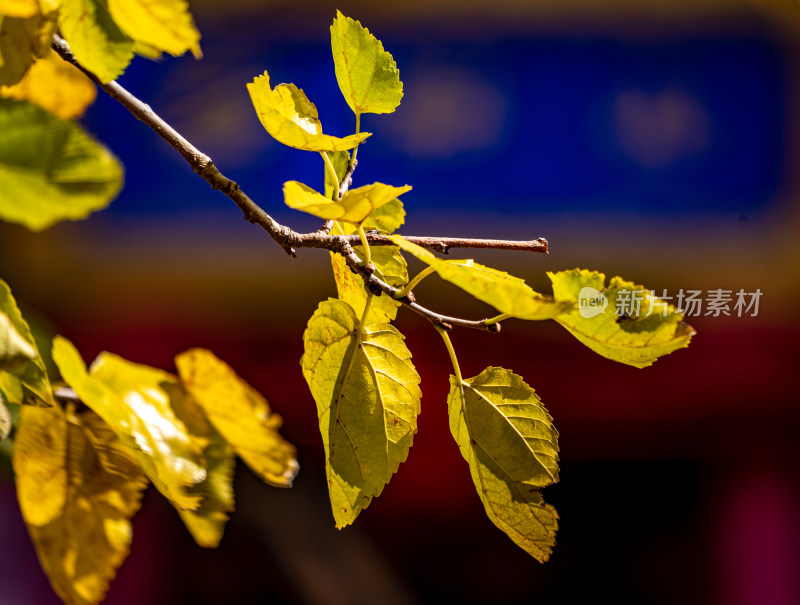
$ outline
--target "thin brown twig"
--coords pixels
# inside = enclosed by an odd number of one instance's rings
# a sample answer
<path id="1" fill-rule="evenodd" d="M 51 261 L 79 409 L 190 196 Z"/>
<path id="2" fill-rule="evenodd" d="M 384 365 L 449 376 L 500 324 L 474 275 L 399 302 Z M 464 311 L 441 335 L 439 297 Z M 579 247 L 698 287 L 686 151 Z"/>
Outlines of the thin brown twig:
<path id="1" fill-rule="evenodd" d="M 330 235 L 327 223 L 317 232 L 300 233 L 278 222 L 242 191 L 238 184 L 221 173 L 210 158 L 195 147 L 147 105 L 116 82 L 104 83 L 92 72 L 81 65 L 75 58 L 65 40 L 56 34 L 52 47 L 61 58 L 75 66 L 138 119 L 149 127 L 184 157 L 194 171 L 214 189 L 222 192 L 240 208 L 246 220 L 260 226 L 291 256 L 296 256 L 296 248 L 323 248 L 344 256 L 351 269 L 361 275 L 370 290 L 392 295 L 399 291 L 374 275 L 374 267 L 365 266 L 352 247 L 361 243 L 358 235 Z M 444 237 L 404 236 L 407 241 L 445 253 L 451 248 L 472 248 L 518 250 L 548 253 L 548 244 L 544 238 L 527 241 L 513 241 Z M 499 325 L 494 324 L 486 325 L 483 320 L 475 321 L 444 316 L 429 310 L 406 297 L 400 301 L 435 324 L 445 327 L 457 325 L 498 332 Z M 368 233 L 367 238 L 371 245 L 394 245 L 389 238 L 378 233 Z M 351 162 L 340 186 L 341 196 L 348 188 L 357 162 Z"/>

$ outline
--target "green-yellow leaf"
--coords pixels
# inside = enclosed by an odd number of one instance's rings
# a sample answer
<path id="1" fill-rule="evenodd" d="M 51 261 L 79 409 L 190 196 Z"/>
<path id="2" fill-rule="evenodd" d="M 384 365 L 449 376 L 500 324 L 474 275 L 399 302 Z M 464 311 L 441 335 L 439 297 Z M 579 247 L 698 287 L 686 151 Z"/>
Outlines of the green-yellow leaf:
<path id="1" fill-rule="evenodd" d="M 357 21 L 345 16 L 339 10 L 331 28 L 331 43 L 336 75 L 339 86 L 350 108 L 358 115 L 362 113 L 392 113 L 400 103 L 403 95 L 403 85 L 399 78 L 399 71 L 391 54 L 384 50 L 382 43 Z"/>
<path id="2" fill-rule="evenodd" d="M 682 322 L 682 313 L 674 307 L 659 299 L 642 286 L 614 277 L 606 288 L 604 273 L 576 269 L 548 274 L 552 282 L 555 300 L 578 303 L 578 308 L 558 316 L 556 320 L 585 345 L 604 357 L 639 368 L 648 366 L 661 356 L 687 346 L 695 332 L 690 326 Z M 618 316 L 617 309 L 623 307 L 633 310 L 634 299 L 638 300 L 639 312 L 629 313 L 623 317 Z"/>
<path id="3" fill-rule="evenodd" d="M 411 186 L 396 187 L 379 183 L 375 183 L 355 189 L 349 190 L 341 200 L 335 200 L 327 198 L 306 185 L 295 181 L 289 181 L 284 184 L 284 199 L 287 206 L 313 215 L 326 220 L 335 220 L 357 224 L 362 222 L 375 210 L 392 202 L 398 196 L 410 190 Z"/>
<path id="4" fill-rule="evenodd" d="M 362 317 L 368 295 L 363 279 L 352 272 L 342 256 L 335 253 L 330 253 L 334 278 L 337 286 L 338 298 L 350 304 L 358 317 Z M 371 246 L 371 259 L 376 268 L 376 275 L 390 285 L 401 289 L 408 281 L 408 274 L 406 262 L 399 250 L 393 246 Z M 390 322 L 395 319 L 400 303 L 389 296 L 383 295 L 373 298 L 365 324 Z M 348 225 L 336 223 L 332 229 L 331 234 L 342 234 L 342 227 L 346 229 Z M 363 247 L 357 246 L 353 248 L 360 259 L 365 257 Z"/>
<path id="5" fill-rule="evenodd" d="M 38 13 L 26 18 L 16 18 L 0 14 L 0 85 L 12 85 L 19 82 L 37 58 L 44 57 L 49 51 L 55 29 L 54 15 Z"/>
<path id="6" fill-rule="evenodd" d="M 133 39 L 177 57 L 190 50 L 198 56 L 200 55 L 199 46 L 200 34 L 195 26 L 186 0 L 108 0 L 108 7 L 115 22 Z"/>
<path id="7" fill-rule="evenodd" d="M 234 451 L 219 432 L 210 424 L 202 409 L 192 397 L 186 395 L 183 389 L 170 387 L 170 404 L 177 417 L 185 425 L 192 440 L 197 446 L 202 447 L 207 475 L 204 481 L 189 489 L 190 493 L 203 497 L 200 505 L 196 510 L 181 509 L 176 507 L 181 518 L 195 540 L 201 547 L 214 548 L 219 545 L 229 513 L 234 510 L 233 476 L 235 465 Z"/>
<path id="8" fill-rule="evenodd" d="M 87 135 L 77 123 L 60 119 L 33 104 L 0 98 L 0 219 L 21 224 L 37 232 L 65 219 L 78 220 L 108 205 L 117 194 L 122 186 L 123 168 L 110 151 Z"/>
<path id="9" fill-rule="evenodd" d="M 0 279 L 0 354 L 0 387 L 9 402 L 17 404 L 28 403 L 51 406 L 54 402 L 50 383 L 46 369 L 28 325 L 22 315 L 7 283 Z"/>
<path id="10" fill-rule="evenodd" d="M 348 525 L 381 491 L 407 455 L 417 428 L 417 417 L 420 411 L 419 377 L 411 362 L 411 356 L 400 333 L 390 323 L 362 326 L 351 306 L 342 301 L 331 299 L 321 303 L 312 317 L 304 334 L 305 351 L 301 361 L 302 371 L 317 405 L 319 423 L 326 454 L 326 471 L 333 514 L 338 529 Z"/>
<path id="11" fill-rule="evenodd" d="M 192 397 L 200 406 L 211 423 L 249 467 L 265 481 L 278 487 L 290 487 L 299 469 L 295 448 L 280 435 L 281 417 L 272 412 L 266 399 L 242 379 L 225 363 L 208 350 L 192 349 L 177 356 L 176 363 L 181 380 Z"/>
<path id="12" fill-rule="evenodd" d="M 98 76 L 102 82 L 106 83 L 114 80 L 124 72 L 134 55 L 134 44 L 132 39 L 122 31 L 110 14 L 107 0 L 63 0 L 62 8 L 59 12 L 59 25 L 62 33 L 79 63 Z"/>
<path id="13" fill-rule="evenodd" d="M 542 563 L 548 559 L 555 543 L 558 515 L 552 506 L 544 503 L 540 489 L 558 479 L 556 434 L 549 415 L 534 392 L 521 378 L 502 368 L 489 368 L 478 376 L 461 383 L 452 375 L 448 404 L 451 432 L 469 466 L 473 481 L 490 520 L 519 546 Z"/>
<path id="14" fill-rule="evenodd" d="M 476 263 L 470 259 L 440 259 L 427 250 L 406 240 L 401 235 L 391 235 L 391 239 L 403 250 L 412 254 L 425 263 L 432 267 L 441 278 L 452 283 L 478 299 L 494 307 L 502 313 L 522 319 L 531 320 L 551 319 L 575 306 L 573 301 L 555 301 L 551 298 L 540 294 L 531 289 L 523 280 L 498 270 Z"/>
<path id="15" fill-rule="evenodd" d="M 55 591 L 64 602 L 73 605 L 94 605 L 102 600 L 116 572 L 128 553 L 132 535 L 131 519 L 138 509 L 147 481 L 136 461 L 107 426 L 90 411 L 77 414 L 71 409 L 26 407 L 22 410 L 13 451 L 13 461 L 20 507 L 43 567 Z"/>
<path id="16" fill-rule="evenodd" d="M 323 134 L 316 107 L 307 97 L 304 92 L 292 84 L 279 84 L 272 90 L 269 75 L 265 70 L 263 75 L 256 77 L 253 82 L 246 85 L 260 121 L 269 134 L 279 142 L 294 148 L 311 151 L 341 151 L 353 148 L 368 137 L 371 133 L 360 133 L 341 138 Z"/>
<path id="17" fill-rule="evenodd" d="M 186 426 L 177 416 L 173 408 L 173 398 L 184 396 L 180 384 L 174 376 L 150 367 L 132 363 L 112 354 L 103 353 L 94 361 L 89 374 L 80 355 L 73 345 L 64 338 L 56 337 L 53 343 L 53 358 L 63 378 L 76 392 L 82 401 L 108 423 L 125 445 L 133 450 L 144 471 L 159 491 L 179 509 L 197 510 L 202 498 L 197 493 L 197 485 L 206 480 L 207 475 L 202 454 L 203 445 L 193 438 Z"/>
<path id="18" fill-rule="evenodd" d="M 63 60 L 52 51 L 46 57 L 34 63 L 20 83 L 10 87 L 0 87 L 0 96 L 21 100 L 30 101 L 63 119 L 69 119 L 81 115 L 89 104 L 95 100 L 96 89 L 93 83 L 73 65 Z"/>

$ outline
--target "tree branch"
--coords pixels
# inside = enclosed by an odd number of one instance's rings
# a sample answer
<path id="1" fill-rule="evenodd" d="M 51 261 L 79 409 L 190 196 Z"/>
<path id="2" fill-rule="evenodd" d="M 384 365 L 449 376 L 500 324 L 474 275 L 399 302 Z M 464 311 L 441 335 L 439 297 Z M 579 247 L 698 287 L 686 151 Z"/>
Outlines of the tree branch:
<path id="1" fill-rule="evenodd" d="M 211 158 L 195 147 L 148 106 L 116 82 L 104 83 L 76 60 L 65 40 L 56 34 L 52 47 L 61 58 L 75 66 L 138 119 L 149 127 L 184 157 L 194 171 L 214 189 L 222 192 L 240 208 L 246 220 L 261 227 L 289 254 L 294 257 L 298 248 L 323 248 L 344 256 L 350 268 L 364 278 L 366 286 L 375 293 L 393 295 L 400 291 L 375 276 L 375 265 L 365 265 L 352 248 L 360 243 L 359 235 L 330 235 L 328 224 L 316 232 L 300 233 L 278 222 L 243 192 L 237 183 L 223 175 L 216 167 Z M 514 241 L 444 237 L 403 236 L 410 242 L 445 253 L 451 248 L 471 248 L 517 250 L 548 253 L 548 244 L 544 237 L 528 241 Z M 476 321 L 443 316 L 417 304 L 410 294 L 398 300 L 436 325 L 448 328 L 456 325 L 498 332 L 499 324 L 486 325 L 483 320 Z M 371 232 L 366 236 L 371 245 L 394 245 L 387 236 Z M 352 161 L 340 185 L 340 195 L 344 194 L 349 187 L 356 162 Z"/>

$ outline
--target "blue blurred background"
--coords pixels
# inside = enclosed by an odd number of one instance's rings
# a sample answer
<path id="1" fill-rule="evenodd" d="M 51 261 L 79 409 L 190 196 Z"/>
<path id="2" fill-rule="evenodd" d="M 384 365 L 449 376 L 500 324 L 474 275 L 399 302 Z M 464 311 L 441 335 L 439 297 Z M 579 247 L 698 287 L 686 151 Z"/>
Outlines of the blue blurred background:
<path id="1" fill-rule="evenodd" d="M 402 311 L 398 319 L 423 380 L 423 415 L 408 462 L 353 526 L 337 533 L 329 510 L 315 407 L 299 371 L 302 332 L 318 301 L 335 293 L 326 254 L 307 249 L 291 260 L 223 196 L 210 190 L 163 141 L 102 93 L 83 121 L 126 165 L 126 188 L 108 210 L 36 235 L 12 225 L 0 225 L 0 271 L 30 315 L 73 340 L 88 361 L 103 349 L 170 370 L 174 355 L 192 345 L 212 348 L 269 398 L 298 449 L 302 471 L 291 492 L 260 485 L 244 466 L 237 473 L 237 508 L 218 551 L 195 547 L 172 508 L 152 489 L 135 523 L 132 553 L 109 592 L 108 603 L 424 603 L 554 603 L 612 599 L 619 603 L 793 604 L 800 602 L 800 441 L 800 408 L 796 388 L 800 251 L 798 247 L 798 73 L 800 10 L 793 0 L 570 1 L 417 2 L 208 0 L 191 2 L 203 40 L 204 59 L 136 60 L 120 81 L 170 122 L 277 219 L 299 230 L 314 230 L 319 222 L 282 207 L 281 184 L 293 178 L 321 188 L 324 171 L 319 156 L 282 147 L 263 132 L 244 86 L 267 68 L 274 82 L 295 82 L 317 105 L 326 133 L 350 134 L 355 122 L 336 85 L 327 33 L 336 7 L 371 28 L 397 60 L 406 94 L 395 115 L 364 117 L 362 128 L 375 134 L 360 148 L 356 185 L 379 181 L 415 187 L 404 199 L 409 217 L 403 234 L 549 239 L 549 256 L 487 251 L 470 255 L 549 291 L 545 271 L 583 266 L 676 294 L 682 289 L 763 291 L 757 317 L 690 317 L 698 333 L 692 345 L 641 371 L 597 357 L 556 325 L 508 321 L 499 336 L 458 330 L 452 337 L 468 376 L 491 364 L 512 368 L 537 389 L 561 432 L 562 481 L 544 492 L 562 515 L 557 547 L 550 562 L 540 566 L 486 520 L 465 464 L 449 434 L 445 406 L 449 361 L 438 336 L 422 319 Z M 55 603 L 19 516 L 10 477 L 0 478 L 0 603 Z M 489 311 L 452 288 L 425 280 L 416 296 L 442 312 L 484 318 Z"/>

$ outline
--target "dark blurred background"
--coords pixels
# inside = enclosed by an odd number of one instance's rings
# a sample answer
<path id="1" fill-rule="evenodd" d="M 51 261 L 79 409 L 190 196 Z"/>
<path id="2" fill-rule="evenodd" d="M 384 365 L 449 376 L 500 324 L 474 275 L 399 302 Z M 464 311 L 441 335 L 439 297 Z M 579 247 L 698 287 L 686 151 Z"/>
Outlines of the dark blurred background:
<path id="1" fill-rule="evenodd" d="M 335 293 L 326 253 L 305 250 L 293 261 L 257 228 L 244 222 L 234 204 L 199 180 L 173 150 L 112 100 L 100 95 L 83 122 L 123 160 L 128 174 L 122 194 L 106 211 L 35 235 L 18 226 L 0 225 L 0 272 L 30 316 L 74 341 L 88 362 L 104 350 L 171 370 L 174 355 L 193 345 L 211 348 L 268 397 L 300 452 L 301 474 L 290 492 L 264 486 L 241 464 L 236 477 L 237 509 L 218 551 L 195 547 L 174 511 L 152 488 L 135 522 L 132 552 L 108 594 L 108 603 L 567 603 L 612 600 L 617 603 L 800 604 L 800 402 L 797 393 L 800 288 L 798 74 L 800 10 L 792 0 L 536 0 L 366 2 L 205 0 L 192 2 L 206 57 L 135 61 L 120 81 L 174 125 L 277 219 L 300 230 L 315 229 L 317 221 L 282 207 L 281 184 L 293 178 L 321 187 L 323 170 L 319 156 L 282 147 L 263 132 L 244 86 L 267 68 L 274 82 L 295 82 L 317 104 L 326 133 L 344 136 L 355 121 L 337 89 L 327 31 L 337 8 L 371 28 L 396 58 L 406 90 L 402 105 L 392 116 L 365 116 L 362 129 L 375 133 L 360 149 L 356 185 L 378 181 L 415 186 L 404 198 L 409 218 L 403 234 L 549 239 L 550 255 L 476 251 L 480 262 L 517 274 L 542 291 L 550 291 L 545 272 L 581 266 L 619 275 L 657 290 L 762 290 L 758 315 L 688 318 L 698 331 L 692 345 L 641 371 L 597 357 L 556 324 L 507 321 L 500 335 L 457 330 L 452 337 L 467 376 L 501 364 L 524 376 L 546 403 L 561 434 L 562 481 L 544 492 L 562 516 L 557 546 L 550 562 L 540 566 L 487 520 L 448 428 L 445 404 L 450 363 L 438 335 L 419 317 L 402 310 L 398 320 L 423 380 L 423 413 L 409 460 L 353 527 L 337 532 L 329 509 L 315 407 L 300 373 L 301 334 L 318 301 Z M 19 515 L 11 478 L 0 478 L 0 604 L 55 603 Z M 429 279 L 416 292 L 436 310 L 484 318 L 488 309 Z"/>

